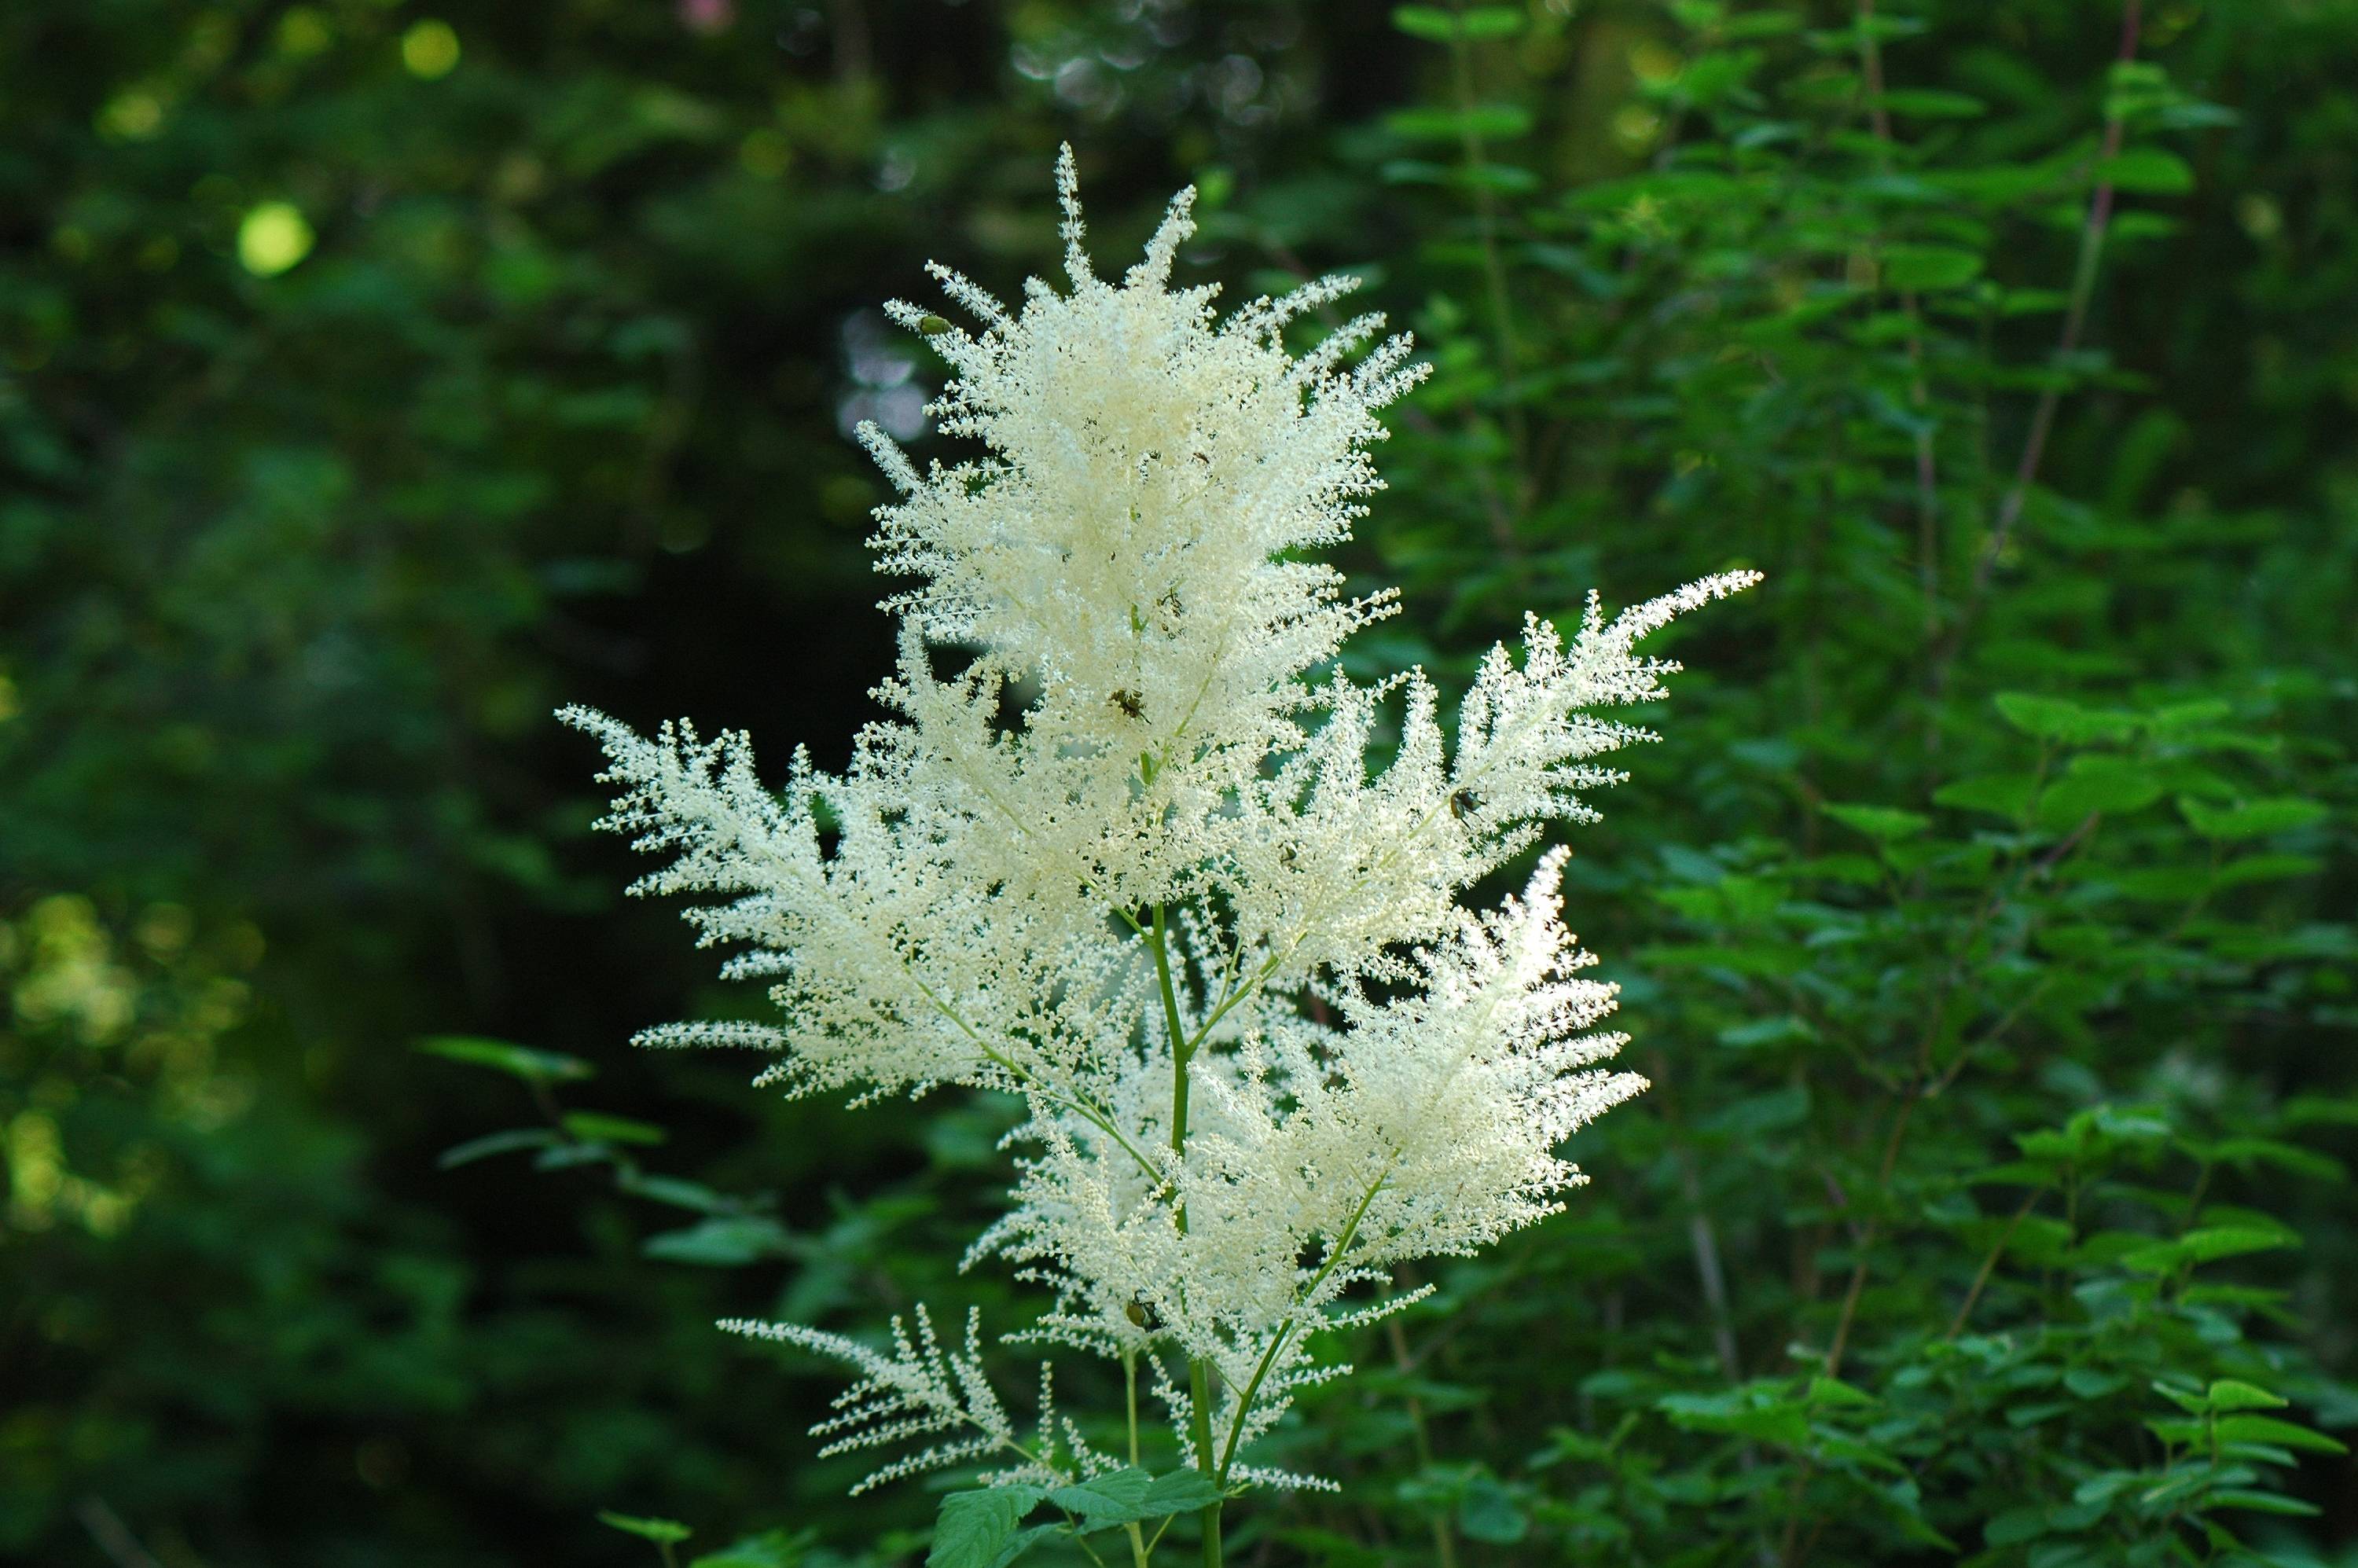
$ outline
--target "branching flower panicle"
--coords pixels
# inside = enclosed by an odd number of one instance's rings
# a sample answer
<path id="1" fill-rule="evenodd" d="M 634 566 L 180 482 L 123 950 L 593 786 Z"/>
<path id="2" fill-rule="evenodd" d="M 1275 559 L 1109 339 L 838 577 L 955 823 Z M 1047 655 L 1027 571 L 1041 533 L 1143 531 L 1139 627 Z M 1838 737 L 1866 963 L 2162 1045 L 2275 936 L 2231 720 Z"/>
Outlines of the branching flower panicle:
<path id="1" fill-rule="evenodd" d="M 1749 586 L 1756 573 L 1715 575 L 1608 619 L 1593 600 L 1568 637 L 1539 617 L 1484 661 L 1446 741 L 1436 690 L 1421 672 L 1363 687 L 1335 669 L 1344 640 L 1390 610 L 1390 595 L 1354 598 L 1314 551 L 1344 542 L 1373 491 L 1377 413 L 1424 373 L 1373 314 L 1353 319 L 1297 356 L 1285 330 L 1354 287 L 1337 277 L 1217 317 L 1211 288 L 1170 287 L 1193 193 L 1179 195 L 1136 266 L 1109 282 L 1088 262 L 1068 149 L 1059 167 L 1067 287 L 1032 281 L 1011 310 L 953 271 L 932 269 L 973 329 L 892 304 L 954 372 L 930 413 L 981 455 L 921 469 L 872 425 L 859 433 L 901 496 L 878 513 L 878 565 L 914 582 L 884 604 L 902 619 L 898 665 L 843 774 L 823 773 L 798 752 L 775 794 L 756 777 L 749 739 L 666 725 L 651 738 L 579 708 L 562 715 L 604 743 L 616 826 L 668 860 L 634 891 L 722 895 L 688 914 L 706 943 L 732 946 L 728 973 L 768 979 L 783 1027 L 669 1025 L 646 1044 L 753 1045 L 777 1054 L 766 1081 L 865 1095 L 963 1086 L 1018 1094 L 1028 1107 L 1011 1208 L 968 1259 L 1001 1258 L 1055 1291 L 1055 1307 L 1018 1338 L 1152 1368 L 1184 1456 L 1227 1487 L 1306 1481 L 1255 1466 L 1248 1454 L 1301 1390 L 1347 1369 L 1310 1359 L 1314 1336 L 1403 1305 L 1388 1282 L 1407 1260 L 1471 1251 L 1554 1211 L 1582 1175 L 1555 1152 L 1568 1133 L 1646 1087 L 1605 1066 L 1622 1037 L 1595 1030 L 1616 1003 L 1562 922 L 1561 851 L 1541 857 L 1523 895 L 1477 914 L 1462 896 L 1620 777 L 1598 760 L 1650 734 L 1606 711 L 1659 697 L 1674 664 L 1639 656 L 1636 643 L 1675 614 Z M 860 1379 L 817 1430 L 830 1448 L 906 1447 L 869 1482 L 937 1465 L 990 1465 L 1002 1481 L 1056 1485 L 1100 1465 L 1069 1422 L 1026 1445 L 984 1378 L 978 1334 L 945 1351 L 922 1309 L 888 1354 L 806 1326 L 728 1325 L 847 1360 Z M 955 675 L 936 671 L 939 648 L 967 655 Z"/>

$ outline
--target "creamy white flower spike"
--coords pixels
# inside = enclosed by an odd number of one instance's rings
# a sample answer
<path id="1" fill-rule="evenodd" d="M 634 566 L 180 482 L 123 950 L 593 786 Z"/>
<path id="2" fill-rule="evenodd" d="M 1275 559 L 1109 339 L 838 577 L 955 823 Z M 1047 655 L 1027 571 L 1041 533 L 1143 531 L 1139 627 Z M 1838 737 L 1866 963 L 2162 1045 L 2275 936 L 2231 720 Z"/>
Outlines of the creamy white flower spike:
<path id="1" fill-rule="evenodd" d="M 1372 491 L 1376 414 L 1423 374 L 1371 314 L 1293 355 L 1285 330 L 1354 286 L 1336 277 L 1217 317 L 1211 288 L 1170 287 L 1193 196 L 1176 197 L 1141 262 L 1114 284 L 1090 267 L 1068 148 L 1058 165 L 1068 288 L 1031 281 L 1012 311 L 954 272 L 932 268 L 973 330 L 892 303 L 955 373 L 929 413 L 982 454 L 921 470 L 873 426 L 860 434 L 902 497 L 878 513 L 878 565 L 915 583 L 883 604 L 903 622 L 898 673 L 877 689 L 893 717 L 865 730 L 845 774 L 821 773 L 798 752 L 778 795 L 758 782 L 747 737 L 666 725 L 649 740 L 597 712 L 563 713 L 605 744 L 617 826 L 672 859 L 633 891 L 719 892 L 729 901 L 689 912 L 705 942 L 736 946 L 728 973 L 771 978 L 780 1026 L 677 1024 L 647 1032 L 645 1044 L 752 1045 L 778 1055 L 763 1081 L 869 1095 L 957 1085 L 1020 1094 L 1029 1108 L 1011 1209 L 968 1259 L 1004 1258 L 1055 1292 L 1055 1307 L 1014 1339 L 1061 1345 L 1152 1368 L 1185 1455 L 1228 1485 L 1317 1483 L 1254 1466 L 1247 1454 L 1302 1389 L 1348 1370 L 1309 1358 L 1314 1334 L 1403 1305 L 1388 1281 L 1402 1261 L 1473 1250 L 1554 1211 L 1583 1176 L 1555 1152 L 1568 1133 L 1646 1086 L 1602 1067 L 1623 1037 L 1592 1031 L 1615 1005 L 1561 919 L 1561 851 L 1542 857 L 1524 895 L 1484 914 L 1461 905 L 1466 889 L 1536 843 L 1545 823 L 1594 818 L 1584 795 L 1621 777 L 1595 760 L 1650 734 L 1600 711 L 1659 697 L 1674 664 L 1638 656 L 1637 642 L 1676 614 L 1758 581 L 1750 571 L 1707 578 L 1608 620 L 1593 600 L 1569 638 L 1533 616 L 1517 651 L 1492 650 L 1444 739 L 1436 691 L 1420 672 L 1368 688 L 1333 669 L 1345 639 L 1390 608 L 1390 595 L 1348 599 L 1338 571 L 1304 555 L 1345 541 Z M 1007 1482 L 1081 1477 L 1111 1464 L 1048 1411 L 1027 1445 L 983 1379 L 979 1343 L 943 1353 L 924 1314 L 889 1356 L 812 1328 L 730 1325 L 849 1359 L 862 1379 L 819 1433 L 836 1449 L 917 1442 L 871 1479 L 992 1460 Z M 1380 770 L 1368 756 L 1392 725 L 1398 741 Z M 941 648 L 967 655 L 956 676 L 936 673 Z"/>

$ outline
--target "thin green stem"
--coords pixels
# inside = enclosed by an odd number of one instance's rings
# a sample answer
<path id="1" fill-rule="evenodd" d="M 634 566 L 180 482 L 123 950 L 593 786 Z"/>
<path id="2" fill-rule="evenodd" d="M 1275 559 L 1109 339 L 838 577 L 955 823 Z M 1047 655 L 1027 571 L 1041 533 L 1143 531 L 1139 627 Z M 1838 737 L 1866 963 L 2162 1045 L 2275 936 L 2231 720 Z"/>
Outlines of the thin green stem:
<path id="1" fill-rule="evenodd" d="M 1044 1081 L 1007 1054 L 992 1046 L 911 968 L 903 965 L 903 973 L 930 1003 L 968 1038 L 985 1057 L 1011 1075 L 1025 1088 L 1071 1110 L 1114 1140 L 1147 1174 L 1160 1184 L 1163 1173 L 1128 1140 L 1112 1120 L 1109 1114 Z"/>
<path id="2" fill-rule="evenodd" d="M 1154 959 L 1165 1027 L 1173 1049 L 1174 1084 L 1170 1143 L 1173 1153 L 1184 1162 L 1189 1105 L 1189 1063 L 1193 1051 L 1181 1018 L 1170 960 L 1166 905 L 1157 903 L 1144 937 Z M 1193 1430 L 1199 1470 L 1217 1484 L 1218 1477 L 1212 1454 L 1210 1420 L 1210 1382 L 1207 1366 L 1200 1357 L 1189 1357 L 1190 1398 Z M 1204 1568 L 1223 1568 L 1220 1519 L 1222 1501 L 1217 1498 L 1202 1510 Z M 1174 1195 L 1174 1225 L 1181 1235 L 1187 1234 L 1188 1221 L 1183 1195 Z"/>
<path id="3" fill-rule="evenodd" d="M 1182 1021 L 1169 955 L 1166 906 L 1157 903 L 1146 938 L 1156 965 L 1157 979 L 1165 1027 L 1174 1054 L 1174 1112 L 1170 1141 L 1174 1153 L 1184 1153 L 1187 1117 L 1189 1080 L 1187 1067 L 1201 1035 L 1191 1041 Z"/>
<path id="4" fill-rule="evenodd" d="M 1141 1435 L 1136 1375 L 1136 1356 L 1134 1351 L 1125 1350 L 1122 1357 L 1124 1382 L 1128 1460 L 1133 1469 L 1141 1467 Z M 1133 1568 L 1148 1568 L 1149 1549 L 1137 1521 L 1131 1521 L 1125 1527 L 1133 1560 Z"/>
<path id="5" fill-rule="evenodd" d="M 1125 1350 L 1123 1357 L 1128 1459 L 1130 1465 L 1135 1468 L 1141 1465 L 1141 1432 L 1136 1378 L 1136 1356 L 1134 1351 Z"/>
<path id="6" fill-rule="evenodd" d="M 1211 1452 L 1210 1393 L 1208 1371 L 1205 1361 L 1191 1357 L 1189 1364 L 1191 1401 L 1195 1441 L 1201 1472 L 1218 1484 Z M 1203 1536 L 1203 1561 L 1206 1568 L 1222 1568 L 1223 1555 L 1220 1519 L 1223 1500 L 1217 1498 L 1201 1511 Z"/>
<path id="7" fill-rule="evenodd" d="M 1119 1130 L 1109 1114 L 1042 1081 L 1006 1053 L 996 1048 L 919 974 L 909 959 L 896 946 L 893 950 L 901 973 L 945 1019 L 953 1024 L 986 1058 L 1001 1067 L 1023 1087 L 1075 1111 L 1116 1141 L 1159 1184 L 1163 1173 Z M 1139 922 L 1126 911 L 1116 911 L 1135 931 Z M 553 1101 L 543 1106 L 556 1120 Z M 824 895 L 827 891 L 822 881 L 818 889 Z"/>
<path id="8" fill-rule="evenodd" d="M 1288 1322 L 1268 1346 L 1245 1390 L 1226 1440 L 1217 1472 L 1208 1471 L 1219 1484 L 1226 1486 L 1244 1425 L 1261 1384 L 1298 1325 L 1299 1319 Z M 1297 1294 L 1297 1301 L 1309 1301 L 1344 1259 L 1369 1206 L 1388 1180 L 1394 1161 L 1389 1161 L 1359 1201 L 1320 1270 Z"/>

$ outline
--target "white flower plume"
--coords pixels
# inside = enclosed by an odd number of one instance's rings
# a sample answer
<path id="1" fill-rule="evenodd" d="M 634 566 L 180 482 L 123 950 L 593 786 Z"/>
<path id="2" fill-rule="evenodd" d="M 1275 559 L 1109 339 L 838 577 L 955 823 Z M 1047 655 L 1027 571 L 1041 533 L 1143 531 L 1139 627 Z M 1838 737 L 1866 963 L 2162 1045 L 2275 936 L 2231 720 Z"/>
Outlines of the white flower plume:
<path id="1" fill-rule="evenodd" d="M 1013 312 L 953 271 L 933 268 L 973 330 L 893 303 L 955 372 L 929 413 L 982 455 L 921 471 L 878 429 L 860 432 L 902 498 L 878 513 L 879 567 L 915 580 L 885 604 L 903 622 L 897 673 L 877 689 L 892 717 L 864 730 L 844 774 L 821 773 L 798 752 L 779 794 L 758 781 L 748 738 L 666 725 L 651 739 L 579 708 L 562 716 L 601 740 L 618 795 L 609 821 L 670 859 L 634 891 L 723 894 L 689 914 L 706 942 L 736 947 L 729 973 L 770 978 L 781 1027 L 670 1025 L 642 1037 L 654 1044 L 746 1044 L 777 1053 L 769 1080 L 866 1095 L 959 1085 L 1018 1092 L 1031 1108 L 1011 1209 L 968 1259 L 1002 1255 L 1056 1291 L 1056 1307 L 1024 1336 L 1123 1357 L 1184 1357 L 1207 1392 L 1160 1379 L 1186 1453 L 1238 1484 L 1264 1475 L 1238 1456 L 1302 1388 L 1342 1370 L 1307 1359 L 1313 1333 L 1401 1304 L 1381 1293 L 1392 1267 L 1413 1258 L 1467 1252 L 1551 1213 L 1581 1175 L 1555 1153 L 1567 1133 L 1645 1086 L 1599 1066 L 1621 1041 L 1591 1029 L 1615 1005 L 1562 923 L 1559 853 L 1543 858 L 1523 897 L 1476 914 L 1461 896 L 1621 776 L 1596 760 L 1650 734 L 1606 711 L 1659 697 L 1674 664 L 1638 655 L 1637 642 L 1677 614 L 1757 581 L 1747 571 L 1712 576 L 1608 619 L 1593 600 L 1568 638 L 1539 617 L 1484 661 L 1446 741 L 1437 692 L 1419 671 L 1370 688 L 1334 672 L 1335 654 L 1390 597 L 1347 598 L 1339 572 L 1305 554 L 1343 542 L 1373 491 L 1377 412 L 1421 378 L 1406 340 L 1362 315 L 1296 356 L 1286 330 L 1354 286 L 1336 277 L 1217 317 L 1211 289 L 1169 287 L 1193 195 L 1178 196 L 1139 264 L 1114 284 L 1087 260 L 1069 148 L 1059 166 L 1069 288 L 1032 281 Z M 925 1340 L 890 1362 L 813 1329 L 772 1334 L 859 1363 L 853 1408 L 893 1436 L 968 1435 L 912 1456 L 912 1467 L 1007 1449 L 1013 1430 L 980 1380 L 979 1351 L 945 1359 Z M 936 668 L 943 646 L 968 655 L 954 676 Z M 1397 729 L 1389 761 L 1371 768 L 1379 735 Z"/>

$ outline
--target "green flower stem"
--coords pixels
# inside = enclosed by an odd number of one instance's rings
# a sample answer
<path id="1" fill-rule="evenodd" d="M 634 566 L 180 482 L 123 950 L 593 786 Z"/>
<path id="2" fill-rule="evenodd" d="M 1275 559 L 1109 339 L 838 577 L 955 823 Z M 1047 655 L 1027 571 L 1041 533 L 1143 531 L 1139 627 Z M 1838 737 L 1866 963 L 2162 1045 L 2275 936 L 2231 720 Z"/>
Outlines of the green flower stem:
<path id="1" fill-rule="evenodd" d="M 1170 1142 L 1174 1154 L 1184 1158 L 1187 1126 L 1190 1079 L 1187 1068 L 1194 1050 L 1181 1019 L 1169 955 L 1166 906 L 1157 903 L 1145 939 L 1154 958 L 1165 1027 L 1174 1055 L 1173 1112 Z M 1191 1356 L 1188 1362 L 1194 1438 L 1200 1471 L 1217 1482 L 1220 1470 L 1213 1456 L 1210 1421 L 1208 1368 L 1201 1359 Z M 1204 1568 L 1221 1568 L 1223 1559 L 1220 1519 L 1222 1502 L 1217 1499 L 1202 1510 Z M 1181 1235 L 1188 1230 L 1184 1198 L 1174 1198 L 1174 1219 Z"/>
<path id="2" fill-rule="evenodd" d="M 1141 1444 L 1135 1353 L 1125 1349 L 1123 1357 L 1128 1461 L 1132 1469 L 1141 1467 Z M 1133 1561 L 1133 1568 L 1148 1568 L 1149 1550 L 1138 1522 L 1133 1521 L 1125 1526 Z"/>
<path id="3" fill-rule="evenodd" d="M 1263 1380 L 1299 1325 L 1299 1317 L 1288 1322 L 1271 1340 L 1245 1390 L 1216 1471 L 1206 1469 L 1224 1487 L 1241 1437 L 1242 1428 Z M 1296 1302 L 1307 1302 L 1340 1263 L 1351 1245 L 1373 1199 L 1381 1191 L 1399 1156 L 1397 1152 L 1363 1195 L 1320 1270 L 1296 1295 Z"/>

